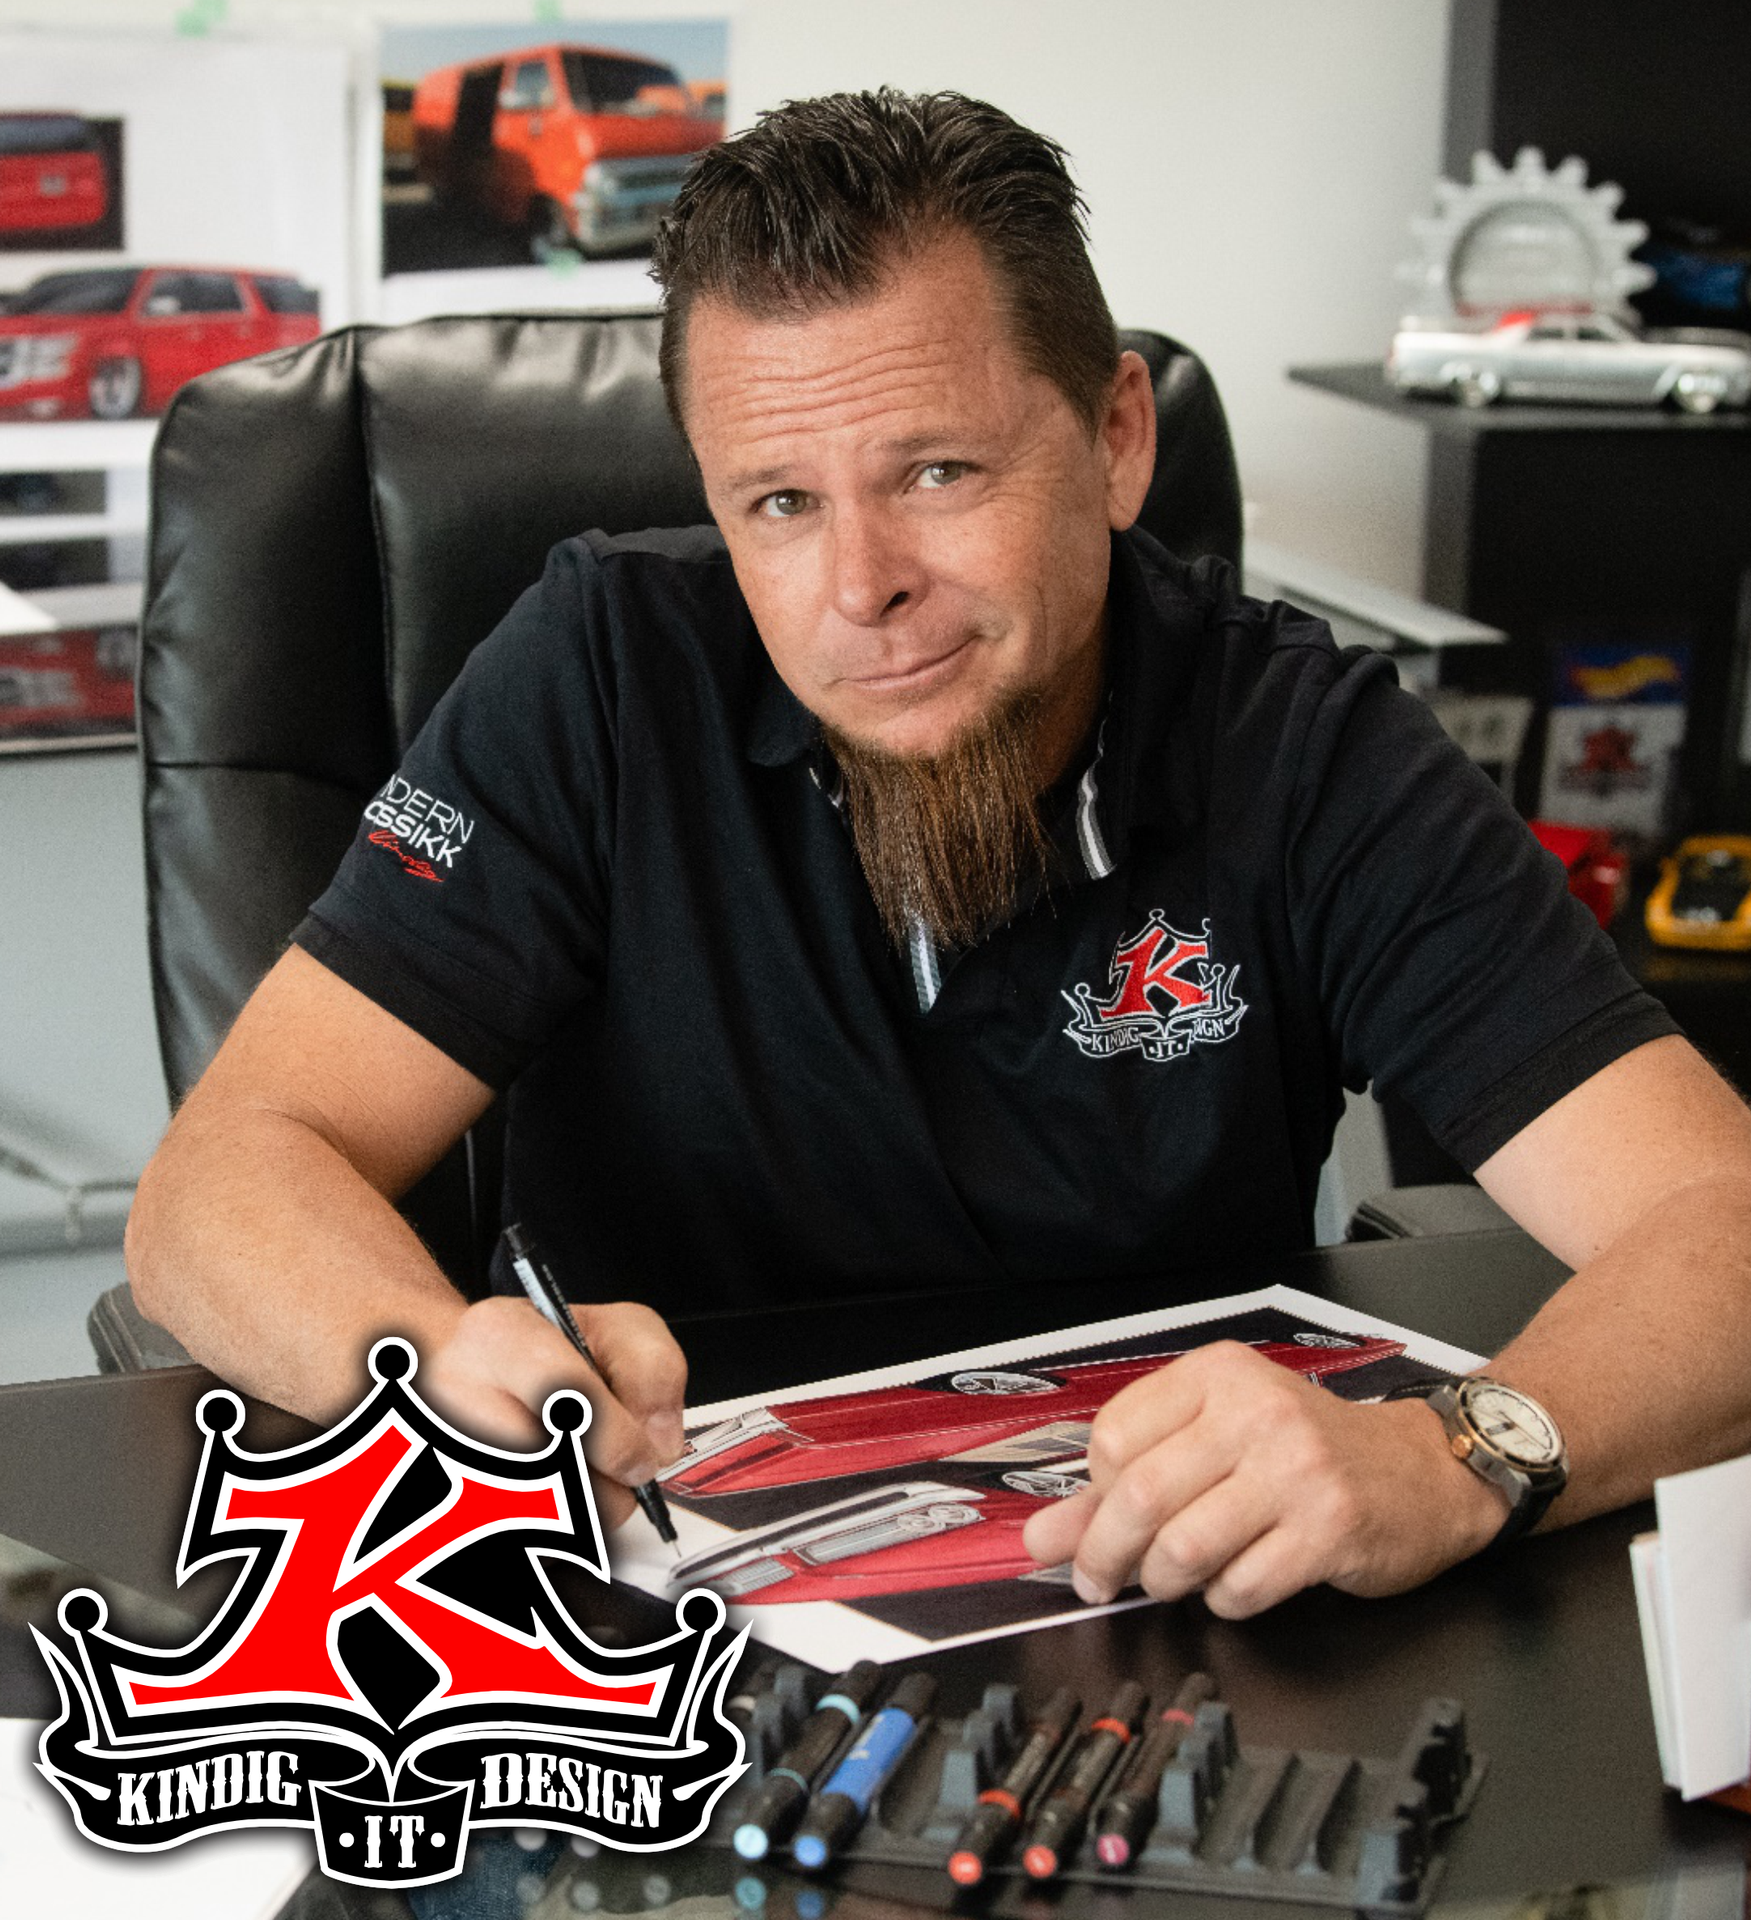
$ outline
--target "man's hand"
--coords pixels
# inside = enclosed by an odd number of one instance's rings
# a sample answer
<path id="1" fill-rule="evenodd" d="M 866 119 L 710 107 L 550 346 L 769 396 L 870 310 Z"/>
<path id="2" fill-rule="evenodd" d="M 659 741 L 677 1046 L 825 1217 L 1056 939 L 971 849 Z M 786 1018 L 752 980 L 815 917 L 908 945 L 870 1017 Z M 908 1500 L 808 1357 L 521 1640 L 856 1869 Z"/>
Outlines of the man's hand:
<path id="1" fill-rule="evenodd" d="M 592 1416 L 585 1442 L 604 1522 L 611 1529 L 626 1519 L 634 1504 L 630 1491 L 680 1455 L 683 1442 L 682 1408 L 687 1368 L 682 1352 L 661 1317 L 639 1303 L 576 1305 L 572 1310 L 603 1373 L 594 1373 L 562 1335 L 525 1300 L 495 1295 L 466 1307 L 456 1316 L 446 1337 L 425 1354 L 420 1386 L 431 1402 L 463 1431 L 485 1441 L 523 1450 L 540 1446 L 547 1438 L 538 1415 L 549 1394 L 566 1386 L 582 1391 L 592 1406 Z"/>
<path id="2" fill-rule="evenodd" d="M 1175 1599 L 1202 1587 L 1211 1611 L 1231 1619 L 1253 1615 L 1309 1585 L 1324 1582 L 1356 1595 L 1382 1595 L 1410 1588 L 1490 1542 L 1507 1517 L 1504 1499 L 1451 1456 L 1439 1418 L 1419 1400 L 1365 1406 L 1346 1402 L 1235 1342 L 1220 1342 L 1187 1354 L 1122 1390 L 1097 1414 L 1089 1446 L 1091 1490 L 1036 1513 L 1023 1536 L 1029 1552 L 1045 1566 L 1072 1562 L 1075 1589 L 1087 1603 L 1105 1602 L 1136 1581 L 1157 1598 Z"/>

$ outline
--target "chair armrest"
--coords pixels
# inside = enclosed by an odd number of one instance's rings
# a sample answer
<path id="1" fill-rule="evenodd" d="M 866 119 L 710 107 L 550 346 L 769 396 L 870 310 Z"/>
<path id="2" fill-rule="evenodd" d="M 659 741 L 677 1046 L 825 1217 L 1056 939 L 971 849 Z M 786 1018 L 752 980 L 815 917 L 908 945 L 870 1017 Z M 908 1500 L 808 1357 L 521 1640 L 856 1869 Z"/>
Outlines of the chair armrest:
<path id="1" fill-rule="evenodd" d="M 131 1372 L 193 1364 L 192 1357 L 167 1331 L 146 1319 L 139 1310 L 127 1285 L 118 1285 L 101 1294 L 87 1317 L 87 1329 L 101 1373 Z"/>

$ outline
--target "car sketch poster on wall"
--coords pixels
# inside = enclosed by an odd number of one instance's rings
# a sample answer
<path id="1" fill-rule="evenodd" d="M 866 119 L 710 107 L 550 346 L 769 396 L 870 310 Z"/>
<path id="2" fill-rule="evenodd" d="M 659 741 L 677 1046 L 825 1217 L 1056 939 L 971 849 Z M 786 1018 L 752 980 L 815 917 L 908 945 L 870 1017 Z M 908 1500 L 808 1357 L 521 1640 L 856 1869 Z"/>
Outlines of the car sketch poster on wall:
<path id="1" fill-rule="evenodd" d="M 134 635 L 145 531 L 145 476 L 155 421 L 184 382 L 221 364 L 305 340 L 356 313 L 358 141 L 354 78 L 364 65 L 351 45 L 332 40 L 0 32 L 0 585 L 12 594 L 0 608 L 0 750 L 132 741 Z"/>
<path id="2" fill-rule="evenodd" d="M 1085 1486 L 1088 1427 L 1098 1407 L 1130 1381 L 1216 1339 L 1239 1339 L 1327 1390 L 1364 1401 L 1411 1382 L 1476 1367 L 1478 1356 L 1283 1286 L 1094 1324 L 689 1411 L 688 1452 L 663 1478 L 684 1557 L 678 1567 L 637 1514 L 613 1538 L 615 1576 L 667 1598 L 682 1586 L 711 1585 L 764 1644 L 832 1671 L 865 1657 L 888 1661 L 1147 1602 L 1132 1595 L 1105 1609 L 1085 1609 L 1060 1571 L 1036 1569 L 1021 1545 L 1021 1531 L 1032 1512 Z"/>
<path id="3" fill-rule="evenodd" d="M 650 240 L 693 155 L 723 136 L 727 25 L 723 20 L 624 20 L 568 16 L 564 21 L 520 29 L 508 23 L 385 27 L 380 44 L 383 105 L 382 319 L 392 322 L 453 312 L 650 305 L 658 298 L 647 271 Z"/>

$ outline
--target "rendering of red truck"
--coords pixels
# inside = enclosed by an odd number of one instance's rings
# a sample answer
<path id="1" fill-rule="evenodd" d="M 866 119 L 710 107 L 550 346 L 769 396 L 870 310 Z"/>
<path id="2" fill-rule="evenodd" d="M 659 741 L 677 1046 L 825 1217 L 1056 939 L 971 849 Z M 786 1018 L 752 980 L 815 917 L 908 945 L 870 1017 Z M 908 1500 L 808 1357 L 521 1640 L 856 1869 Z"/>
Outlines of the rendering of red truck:
<path id="1" fill-rule="evenodd" d="M 721 137 L 723 117 L 706 113 L 671 66 L 636 55 L 588 46 L 548 45 L 429 72 L 417 85 L 412 108 L 418 174 L 438 199 L 473 205 L 526 236 L 533 257 L 543 260 L 569 248 L 593 256 L 649 244 L 661 216 L 673 200 L 692 155 Z"/>
<path id="2" fill-rule="evenodd" d="M 902 1386 L 786 1403 L 775 1409 L 757 1408 L 691 1437 L 681 1459 L 662 1476 L 668 1491 L 678 1495 L 713 1495 L 798 1484 L 852 1473 L 895 1471 L 932 1461 L 1022 1463 L 1082 1452 L 1093 1415 L 1120 1389 L 1178 1357 L 1182 1349 L 1165 1348 L 1148 1354 L 1059 1367 L 969 1368 L 950 1375 L 942 1384 Z M 1399 1342 L 1325 1338 L 1253 1344 L 1262 1356 L 1315 1381 L 1403 1352 Z"/>
<path id="3" fill-rule="evenodd" d="M 50 231 L 96 226 L 110 211 L 110 185 L 95 129 L 79 115 L 65 112 L 0 112 L 0 238 L 11 239 Z"/>
<path id="4" fill-rule="evenodd" d="M 0 303 L 0 418 L 62 419 L 89 416 L 111 420 L 161 412 L 175 391 L 190 378 L 239 359 L 312 339 L 320 332 L 319 295 L 290 275 L 207 267 L 99 267 L 48 274 Z"/>
<path id="5" fill-rule="evenodd" d="M 1151 1353 L 1062 1365 L 967 1368 L 930 1382 L 790 1402 L 745 1412 L 691 1436 L 683 1458 L 661 1476 L 670 1495 L 684 1501 L 810 1484 L 857 1474 L 959 1469 L 958 1480 L 909 1477 L 808 1508 L 686 1559 L 673 1571 L 676 1585 L 707 1585 L 728 1600 L 755 1598 L 761 1604 L 853 1599 L 1002 1580 L 1059 1581 L 1062 1570 L 1037 1568 L 1021 1543 L 1022 1529 L 1035 1510 L 1086 1487 L 1086 1453 L 1093 1416 L 1115 1393 L 1184 1352 L 1166 1347 Z M 1290 1341 L 1249 1341 L 1259 1354 L 1315 1382 L 1403 1354 L 1401 1341 L 1305 1332 Z"/>

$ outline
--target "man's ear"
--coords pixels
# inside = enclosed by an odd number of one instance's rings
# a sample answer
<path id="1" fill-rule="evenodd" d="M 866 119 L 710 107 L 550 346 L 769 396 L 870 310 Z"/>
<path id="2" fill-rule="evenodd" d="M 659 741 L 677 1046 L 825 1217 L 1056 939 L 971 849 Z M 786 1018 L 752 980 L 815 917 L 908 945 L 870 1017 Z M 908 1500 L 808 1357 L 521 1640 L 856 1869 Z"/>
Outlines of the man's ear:
<path id="1" fill-rule="evenodd" d="M 1155 471 L 1156 413 L 1153 381 L 1147 364 L 1135 350 L 1122 352 L 1099 434 L 1107 469 L 1107 504 L 1109 524 L 1115 531 L 1127 528 L 1136 521 Z"/>

